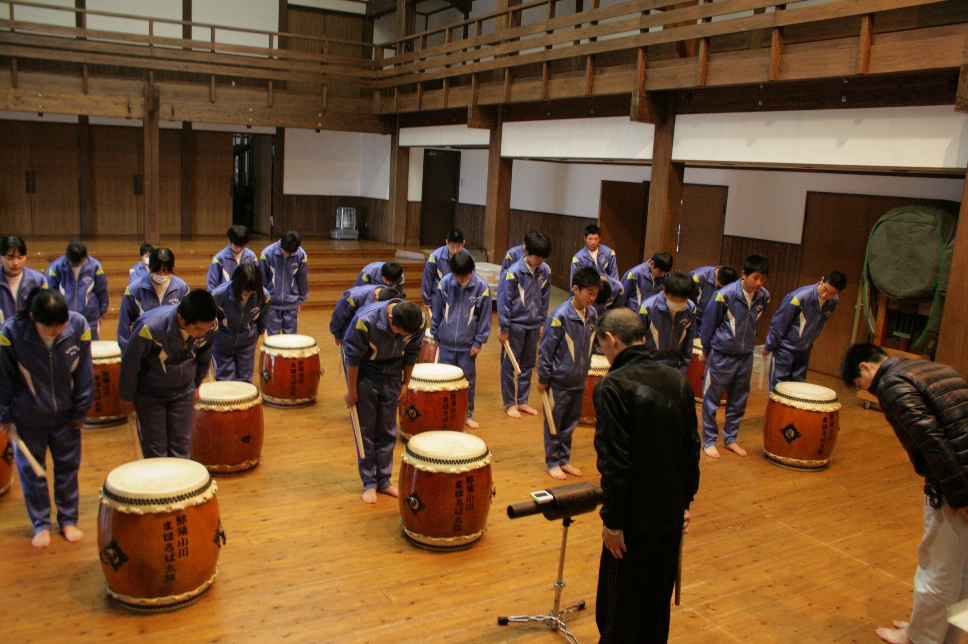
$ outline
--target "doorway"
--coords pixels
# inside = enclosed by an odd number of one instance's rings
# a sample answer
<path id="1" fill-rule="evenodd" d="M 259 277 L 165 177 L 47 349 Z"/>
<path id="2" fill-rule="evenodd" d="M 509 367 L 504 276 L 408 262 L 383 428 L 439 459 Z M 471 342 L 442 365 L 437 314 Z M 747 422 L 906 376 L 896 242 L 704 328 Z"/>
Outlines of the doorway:
<path id="1" fill-rule="evenodd" d="M 421 211 L 420 222 L 420 243 L 422 247 L 435 248 L 443 244 L 450 230 L 454 228 L 459 187 L 461 155 L 459 151 L 427 149 L 424 154 Z"/>
<path id="2" fill-rule="evenodd" d="M 253 224 L 255 205 L 254 191 L 255 177 L 253 145 L 249 134 L 241 134 L 235 133 L 233 137 L 233 178 L 232 182 L 233 210 L 232 225 L 242 225 L 253 231 Z"/>
<path id="3" fill-rule="evenodd" d="M 615 253 L 621 279 L 627 270 L 640 264 L 644 253 L 647 205 L 649 196 L 649 182 L 626 182 L 602 180 L 601 187 L 598 224 L 601 230 L 601 243 L 611 248 Z"/>

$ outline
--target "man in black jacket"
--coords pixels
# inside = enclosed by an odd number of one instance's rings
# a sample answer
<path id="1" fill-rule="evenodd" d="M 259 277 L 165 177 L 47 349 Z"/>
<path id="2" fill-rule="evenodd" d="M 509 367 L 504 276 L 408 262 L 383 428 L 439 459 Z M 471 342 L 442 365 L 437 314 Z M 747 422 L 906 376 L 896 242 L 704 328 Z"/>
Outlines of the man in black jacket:
<path id="1" fill-rule="evenodd" d="M 849 347 L 841 362 L 841 375 L 844 382 L 867 390 L 876 396 L 887 420 L 906 451 L 917 473 L 925 477 L 924 534 L 918 553 L 918 565 L 914 580 L 914 601 L 910 622 L 894 621 L 894 628 L 877 628 L 876 633 L 882 640 L 894 644 L 925 642 L 951 644 L 959 642 L 961 631 L 947 623 L 946 607 L 968 596 L 968 443 L 968 385 L 953 368 L 940 363 L 888 355 L 874 344 L 858 344 Z"/>
<path id="2" fill-rule="evenodd" d="M 680 541 L 690 522 L 689 507 L 698 489 L 700 444 L 694 398 L 688 379 L 676 369 L 654 362 L 644 344 L 644 329 L 640 318 L 629 309 L 616 309 L 606 313 L 596 326 L 597 339 L 612 368 L 609 373 L 595 388 L 594 397 L 597 419 L 595 441 L 604 499 L 601 515 L 603 522 L 603 544 L 598 585 L 596 619 L 603 642 L 667 642 L 669 628 L 670 600 L 678 567 Z"/>

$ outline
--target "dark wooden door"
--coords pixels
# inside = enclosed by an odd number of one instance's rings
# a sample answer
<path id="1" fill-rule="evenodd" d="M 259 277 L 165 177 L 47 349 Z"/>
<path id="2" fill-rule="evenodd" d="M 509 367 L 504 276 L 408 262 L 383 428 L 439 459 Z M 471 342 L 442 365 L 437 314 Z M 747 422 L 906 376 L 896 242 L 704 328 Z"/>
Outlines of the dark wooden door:
<path id="1" fill-rule="evenodd" d="M 90 126 L 91 138 L 91 173 L 92 187 L 91 204 L 95 233 L 103 235 L 137 235 L 143 231 L 144 183 L 141 167 L 141 128 L 109 126 Z"/>
<path id="2" fill-rule="evenodd" d="M 424 153 L 420 232 L 420 246 L 435 248 L 444 244 L 448 234 L 454 226 L 459 187 L 461 155 L 458 151 L 427 149 Z"/>
<path id="3" fill-rule="evenodd" d="M 31 205 L 33 235 L 60 235 L 69 236 L 78 235 L 80 231 L 77 124 L 33 122 L 28 124 L 30 153 L 30 165 L 35 177 Z"/>
<path id="4" fill-rule="evenodd" d="M 646 220 L 649 186 L 648 182 L 623 182 L 602 180 L 598 224 L 601 229 L 601 243 L 614 249 L 620 274 L 641 263 L 644 251 Z M 577 239 L 576 250 L 581 247 L 581 241 Z"/>
<path id="5" fill-rule="evenodd" d="M 677 253 L 674 249 L 664 249 L 673 254 L 675 258 L 673 268 L 687 273 L 701 266 L 717 265 L 720 259 L 723 238 L 728 188 L 724 186 L 685 184 L 683 188 Z"/>

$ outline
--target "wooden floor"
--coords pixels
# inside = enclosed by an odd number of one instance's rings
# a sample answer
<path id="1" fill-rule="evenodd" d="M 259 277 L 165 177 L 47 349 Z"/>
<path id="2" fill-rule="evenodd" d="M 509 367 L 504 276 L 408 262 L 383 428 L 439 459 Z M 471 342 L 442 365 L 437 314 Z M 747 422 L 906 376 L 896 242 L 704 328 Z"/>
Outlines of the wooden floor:
<path id="1" fill-rule="evenodd" d="M 141 616 L 116 607 L 107 597 L 96 545 L 97 492 L 108 472 L 131 458 L 130 438 L 126 426 L 86 430 L 80 480 L 82 543 L 73 546 L 56 536 L 49 550 L 34 550 L 19 486 L 0 499 L 0 574 L 11 615 L 4 622 L 2 641 L 266 642 L 554 642 L 560 639 L 542 626 L 496 625 L 497 615 L 547 613 L 551 608 L 562 524 L 537 517 L 509 520 L 506 505 L 526 500 L 530 491 L 554 486 L 544 469 L 540 418 L 509 420 L 501 410 L 496 339 L 486 345 L 480 359 L 477 404 L 480 435 L 492 450 L 496 492 L 485 537 L 468 551 L 442 554 L 414 548 L 402 537 L 397 501 L 381 495 L 375 507 L 363 504 L 335 347 L 328 333 L 329 312 L 307 311 L 300 317 L 300 331 L 318 338 L 325 371 L 315 406 L 289 410 L 265 408 L 266 434 L 262 464 L 246 475 L 218 478 L 222 522 L 227 536 L 215 585 L 198 603 L 172 613 Z M 922 485 L 881 414 L 866 410 L 833 379 L 811 373 L 809 380 L 837 389 L 843 403 L 840 434 L 829 470 L 814 473 L 783 470 L 762 458 L 762 424 L 767 397 L 754 392 L 738 438 L 751 453 L 745 460 L 726 452 L 720 462 L 703 457 L 701 484 L 684 550 L 682 606 L 673 608 L 671 637 L 674 642 L 875 642 L 874 627 L 908 615 L 921 521 Z M 565 572 L 564 602 L 587 601 L 588 609 L 566 620 L 581 642 L 598 641 L 594 615 L 601 523 L 596 513 L 579 516 L 571 529 Z M 575 432 L 572 463 L 586 470 L 584 479 L 597 482 L 592 428 L 580 428 Z M 400 469 L 398 445 L 393 473 Z"/>

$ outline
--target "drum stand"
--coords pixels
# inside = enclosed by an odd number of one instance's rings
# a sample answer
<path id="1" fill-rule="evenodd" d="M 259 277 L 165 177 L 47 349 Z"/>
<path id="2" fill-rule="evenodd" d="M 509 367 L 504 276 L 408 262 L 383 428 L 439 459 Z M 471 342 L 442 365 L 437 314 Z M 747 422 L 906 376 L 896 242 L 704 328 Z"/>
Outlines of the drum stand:
<path id="1" fill-rule="evenodd" d="M 507 625 L 511 623 L 524 623 L 537 622 L 547 624 L 552 630 L 562 633 L 566 641 L 572 644 L 579 644 L 574 634 L 570 632 L 566 624 L 561 618 L 567 614 L 585 609 L 586 605 L 584 599 L 569 607 L 559 611 L 562 591 L 566 583 L 563 579 L 563 570 L 569 526 L 573 523 L 572 517 L 565 517 L 562 521 L 563 530 L 560 551 L 557 579 L 554 584 L 555 590 L 554 604 L 551 613 L 546 615 L 499 616 L 496 621 L 500 625 Z"/>

